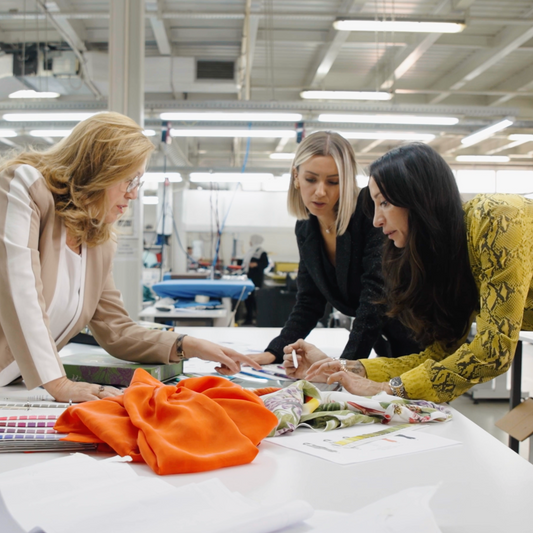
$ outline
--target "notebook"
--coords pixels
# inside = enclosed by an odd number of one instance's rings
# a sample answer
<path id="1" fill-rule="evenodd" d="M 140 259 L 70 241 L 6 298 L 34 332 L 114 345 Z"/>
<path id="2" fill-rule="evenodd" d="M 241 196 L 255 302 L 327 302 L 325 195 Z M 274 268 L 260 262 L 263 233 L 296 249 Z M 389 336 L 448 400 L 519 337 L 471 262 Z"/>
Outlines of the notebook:
<path id="1" fill-rule="evenodd" d="M 166 381 L 172 379 L 181 374 L 183 370 L 183 362 L 167 364 L 142 364 L 125 361 L 114 357 L 108 354 L 80 353 L 64 357 L 63 356 L 62 361 L 67 377 L 74 381 L 80 381 L 107 385 L 124 386 L 129 386 L 134 373 L 136 369 L 141 368 L 160 381 Z"/>

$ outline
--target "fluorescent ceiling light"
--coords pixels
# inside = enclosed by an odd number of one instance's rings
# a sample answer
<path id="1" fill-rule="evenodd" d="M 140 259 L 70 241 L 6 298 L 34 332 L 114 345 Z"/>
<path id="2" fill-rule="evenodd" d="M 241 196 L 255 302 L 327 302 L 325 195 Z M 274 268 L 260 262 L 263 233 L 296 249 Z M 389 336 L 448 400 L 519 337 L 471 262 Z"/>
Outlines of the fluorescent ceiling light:
<path id="1" fill-rule="evenodd" d="M 60 95 L 60 93 L 54 92 L 38 92 L 34 90 L 20 90 L 9 94 L 9 98 L 21 99 L 22 98 L 58 98 Z"/>
<path id="2" fill-rule="evenodd" d="M 71 113 L 65 112 L 63 113 L 8 113 L 3 115 L 3 120 L 14 122 L 57 122 L 74 121 L 78 122 L 86 119 L 96 114 L 87 112 L 83 113 Z"/>
<path id="3" fill-rule="evenodd" d="M 334 28 L 339 31 L 389 32 L 441 33 L 457 33 L 463 31 L 467 25 L 463 21 L 453 20 L 423 19 L 419 18 L 415 19 L 408 19 L 399 17 L 384 19 L 358 17 L 356 18 L 345 18 L 339 19 L 333 22 Z"/>
<path id="4" fill-rule="evenodd" d="M 512 134 L 508 136 L 508 140 L 514 141 L 529 142 L 533 142 L 533 134 Z"/>
<path id="5" fill-rule="evenodd" d="M 70 134 L 72 130 L 32 130 L 28 133 L 33 137 L 66 137 Z"/>
<path id="6" fill-rule="evenodd" d="M 156 196 L 145 196 L 147 195 L 143 196 L 143 204 L 146 205 L 157 205 L 159 202 L 159 198 Z"/>
<path id="7" fill-rule="evenodd" d="M 16 137 L 17 135 L 17 134 L 14 130 L 4 129 L 0 129 L 0 137 L 3 138 L 12 137 Z"/>
<path id="8" fill-rule="evenodd" d="M 456 161 L 460 162 L 487 163 L 502 163 L 509 162 L 510 160 L 509 156 L 486 155 L 460 155 L 456 157 Z"/>
<path id="9" fill-rule="evenodd" d="M 143 134 L 148 137 L 151 137 L 156 135 L 156 131 L 151 129 L 147 129 L 142 131 Z"/>
<path id="10" fill-rule="evenodd" d="M 433 116 L 399 115 L 385 115 L 345 114 L 320 114 L 318 118 L 320 122 L 364 123 L 377 124 L 399 124 L 422 125 L 454 125 L 458 123 L 459 119 L 455 117 Z"/>
<path id="11" fill-rule="evenodd" d="M 504 129 L 508 127 L 514 123 L 514 119 L 510 118 L 507 118 L 490 126 L 477 131 L 470 135 L 465 137 L 461 140 L 461 144 L 467 147 L 475 144 L 490 137 L 495 133 Z"/>
<path id="12" fill-rule="evenodd" d="M 300 93 L 301 98 L 306 99 L 324 99 L 331 100 L 335 99 L 342 100 L 389 100 L 393 98 L 393 94 L 388 92 L 376 91 L 347 91 L 307 90 Z"/>
<path id="13" fill-rule="evenodd" d="M 347 139 L 364 140 L 387 140 L 410 141 L 430 142 L 435 138 L 434 134 L 400 132 L 347 132 L 339 131 L 338 133 Z"/>
<path id="14" fill-rule="evenodd" d="M 272 179 L 274 176 L 270 173 L 211 173 L 205 172 L 193 173 L 190 174 L 190 181 L 195 183 L 210 182 L 256 182 L 260 183 L 264 181 Z"/>
<path id="15" fill-rule="evenodd" d="M 166 177 L 171 182 L 181 182 L 182 180 L 181 174 L 176 172 L 145 172 L 142 179 L 147 182 L 164 182 Z"/>
<path id="16" fill-rule="evenodd" d="M 273 160 L 293 160 L 295 156 L 295 154 L 294 153 L 274 152 L 269 155 L 269 158 Z"/>
<path id="17" fill-rule="evenodd" d="M 512 159 L 532 159 L 533 157 L 533 152 L 528 152 L 530 153 L 520 154 L 508 154 L 508 156 Z"/>
<path id="18" fill-rule="evenodd" d="M 295 130 L 265 130 L 243 129 L 211 129 L 189 128 L 187 129 L 171 129 L 171 137 L 239 137 L 246 138 L 250 137 L 255 138 L 281 138 L 288 137 L 290 138 L 295 136 Z"/>
<path id="19" fill-rule="evenodd" d="M 296 122 L 301 121 L 303 115 L 296 113 L 267 113 L 245 112 L 169 112 L 160 114 L 160 118 L 163 120 L 176 121 L 221 121 L 264 122 Z"/>

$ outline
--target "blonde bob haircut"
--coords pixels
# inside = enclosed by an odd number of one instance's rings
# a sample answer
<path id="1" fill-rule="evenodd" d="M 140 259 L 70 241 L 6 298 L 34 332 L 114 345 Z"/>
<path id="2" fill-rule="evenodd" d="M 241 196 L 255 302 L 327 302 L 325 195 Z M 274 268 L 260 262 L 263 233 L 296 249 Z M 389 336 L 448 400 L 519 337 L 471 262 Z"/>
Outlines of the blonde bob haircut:
<path id="1" fill-rule="evenodd" d="M 142 132 L 142 128 L 134 121 L 128 117 L 114 112 L 106 112 L 97 114 L 79 123 L 68 136 L 46 151 L 41 152 L 31 149 L 1 163 L 0 170 L 16 165 L 27 164 L 36 168 L 43 176 L 54 197 L 56 215 L 62 218 L 69 233 L 79 244 L 86 243 L 91 247 L 107 241 L 113 234 L 112 224 L 105 223 L 105 218 L 109 208 L 107 204 L 106 189 L 118 183 L 133 177 L 133 173 L 146 161 L 154 149 L 154 145 Z"/>
<path id="2" fill-rule="evenodd" d="M 339 198 L 336 208 L 337 215 L 336 220 L 336 231 L 338 236 L 345 233 L 356 207 L 359 190 L 356 179 L 356 173 L 357 165 L 354 151 L 350 143 L 338 133 L 327 131 L 314 132 L 304 139 L 298 147 L 290 170 L 290 180 L 287 203 L 289 213 L 299 219 L 309 219 L 309 212 L 303 202 L 300 191 L 295 186 L 295 180 L 299 167 L 313 157 L 318 156 L 331 156 L 337 167 L 339 178 Z"/>

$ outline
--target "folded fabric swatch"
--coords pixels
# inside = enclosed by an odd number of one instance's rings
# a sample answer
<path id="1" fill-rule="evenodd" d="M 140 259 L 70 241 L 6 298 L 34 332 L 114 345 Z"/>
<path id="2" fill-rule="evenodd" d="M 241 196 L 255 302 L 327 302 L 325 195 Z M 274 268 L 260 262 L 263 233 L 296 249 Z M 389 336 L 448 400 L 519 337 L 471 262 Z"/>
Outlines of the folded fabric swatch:
<path id="1" fill-rule="evenodd" d="M 304 426 L 326 431 L 358 424 L 387 423 L 391 422 L 402 423 L 415 423 L 444 422 L 452 418 L 451 410 L 444 406 L 423 400 L 408 400 L 380 393 L 372 397 L 358 396 L 343 392 L 330 391 L 322 392 L 309 382 L 300 380 L 281 390 L 262 396 L 265 406 L 277 416 L 278 424 L 268 436 L 277 436 L 294 431 L 297 427 Z"/>
<path id="2" fill-rule="evenodd" d="M 258 453 L 257 445 L 277 424 L 277 419 L 264 405 L 258 396 L 221 377 L 211 376 L 186 379 L 175 385 L 164 385 L 142 369 L 137 369 L 130 385 L 121 396 L 70 406 L 57 421 L 55 429 L 63 433 L 70 433 L 66 439 L 71 441 L 105 443 L 121 456 L 130 455 L 135 462 L 146 462 L 158 475 L 197 472 L 250 463 Z"/>

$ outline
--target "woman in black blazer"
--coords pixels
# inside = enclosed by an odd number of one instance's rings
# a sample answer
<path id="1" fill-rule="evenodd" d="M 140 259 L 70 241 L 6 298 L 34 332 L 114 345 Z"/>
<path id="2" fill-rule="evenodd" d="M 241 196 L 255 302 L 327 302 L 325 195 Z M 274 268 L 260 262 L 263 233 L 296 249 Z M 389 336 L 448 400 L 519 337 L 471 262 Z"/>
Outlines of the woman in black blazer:
<path id="1" fill-rule="evenodd" d="M 350 143 L 339 134 L 331 132 L 316 132 L 305 139 L 299 146 L 292 165 L 288 197 L 288 211 L 298 218 L 295 229 L 300 256 L 297 281 L 298 291 L 295 305 L 280 335 L 271 341 L 264 353 L 251 356 L 261 364 L 283 361 L 283 348 L 301 338 L 305 338 L 323 315 L 328 302 L 342 313 L 355 318 L 348 342 L 341 357 L 349 360 L 367 358 L 374 346 L 379 355 L 395 357 L 420 351 L 420 347 L 411 339 L 408 331 L 397 321 L 385 316 L 385 305 L 376 303 L 383 298 L 383 282 L 381 270 L 381 252 L 383 244 L 383 235 L 364 214 L 360 206 L 363 195 L 368 194 L 367 187 L 360 192 L 357 186 L 355 154 Z M 306 360 L 298 372 L 305 374 L 306 368 L 315 361 Z"/>

